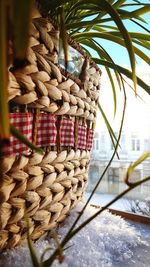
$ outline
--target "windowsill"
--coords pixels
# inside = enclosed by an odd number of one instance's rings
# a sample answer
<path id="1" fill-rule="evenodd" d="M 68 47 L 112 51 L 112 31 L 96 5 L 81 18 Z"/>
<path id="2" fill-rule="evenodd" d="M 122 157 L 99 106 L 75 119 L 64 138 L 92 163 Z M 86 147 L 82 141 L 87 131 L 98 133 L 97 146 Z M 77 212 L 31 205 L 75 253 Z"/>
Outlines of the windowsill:
<path id="1" fill-rule="evenodd" d="M 129 212 L 122 211 L 110 208 L 109 207 L 109 211 L 113 214 L 118 215 L 128 220 L 134 221 L 139 223 L 146 224 L 150 225 L 150 217 L 143 215 L 141 215 Z"/>

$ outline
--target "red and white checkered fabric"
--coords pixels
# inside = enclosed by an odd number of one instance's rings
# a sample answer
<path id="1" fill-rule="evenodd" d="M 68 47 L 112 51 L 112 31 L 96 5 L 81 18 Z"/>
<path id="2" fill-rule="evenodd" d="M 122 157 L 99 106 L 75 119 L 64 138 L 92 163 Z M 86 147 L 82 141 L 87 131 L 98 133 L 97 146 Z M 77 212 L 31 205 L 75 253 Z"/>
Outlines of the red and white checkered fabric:
<path id="1" fill-rule="evenodd" d="M 86 127 L 82 125 L 78 125 L 78 138 L 77 147 L 80 149 L 86 149 L 86 145 L 87 133 L 87 128 Z"/>
<path id="2" fill-rule="evenodd" d="M 41 113 L 39 119 L 37 127 L 37 131 L 36 144 L 39 147 L 52 146 L 56 145 L 57 131 L 56 122 L 57 118 L 56 115 L 47 113 Z M 10 123 L 16 128 L 24 135 L 25 135 L 28 140 L 32 142 L 33 122 L 33 113 L 10 113 Z M 72 118 L 63 117 L 60 124 L 60 146 L 67 146 L 74 147 L 75 144 L 74 131 L 75 124 Z M 84 149 L 91 150 L 93 142 L 93 138 L 94 132 L 92 129 L 87 129 L 87 127 L 79 124 L 78 127 L 78 138 L 77 147 L 80 149 Z M 4 155 L 27 153 L 30 149 L 25 145 L 23 144 L 13 136 L 11 134 L 10 141 L 10 145 L 5 147 L 3 150 Z"/>
<path id="3" fill-rule="evenodd" d="M 10 123 L 22 133 L 28 140 L 32 142 L 32 136 L 33 118 L 33 114 L 31 113 L 10 113 Z M 28 152 L 29 150 L 29 149 L 26 145 L 22 143 L 17 139 L 13 136 L 11 134 L 10 139 L 10 145 L 5 147 L 3 151 L 4 155 L 18 154 Z"/>
<path id="4" fill-rule="evenodd" d="M 89 128 L 87 135 L 87 148 L 86 146 L 87 150 L 91 151 L 90 150 L 92 149 L 94 134 L 94 130 L 90 129 Z"/>
<path id="5" fill-rule="evenodd" d="M 42 113 L 41 112 L 40 117 L 38 122 L 37 131 L 36 145 L 40 147 L 51 146 L 57 145 L 56 144 L 56 138 L 57 134 L 56 123 L 56 116 L 53 114 L 46 113 Z"/>
<path id="6" fill-rule="evenodd" d="M 60 145 L 65 146 L 69 146 L 73 147 L 74 145 L 74 124 L 73 119 L 69 118 L 67 118 L 63 117 L 61 121 L 60 130 Z"/>

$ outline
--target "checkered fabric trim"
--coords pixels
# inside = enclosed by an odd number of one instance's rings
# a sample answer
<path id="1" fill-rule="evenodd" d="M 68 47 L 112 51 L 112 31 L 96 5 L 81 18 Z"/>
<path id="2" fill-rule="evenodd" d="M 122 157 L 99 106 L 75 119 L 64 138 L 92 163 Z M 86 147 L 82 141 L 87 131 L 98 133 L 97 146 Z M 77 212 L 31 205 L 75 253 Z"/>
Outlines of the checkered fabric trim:
<path id="1" fill-rule="evenodd" d="M 94 130 L 90 129 L 89 128 L 87 135 L 87 148 L 86 146 L 87 150 L 91 151 L 90 150 L 92 149 L 93 143 L 94 134 Z"/>
<path id="2" fill-rule="evenodd" d="M 9 114 L 10 118 L 10 123 L 22 133 L 28 140 L 32 142 L 32 132 L 33 118 L 33 114 L 31 113 L 11 113 Z M 26 145 L 22 143 L 17 139 L 13 136 L 11 134 L 10 139 L 10 145 L 5 147 L 3 151 L 4 155 L 8 155 L 15 154 L 25 153 L 29 151 L 29 149 Z"/>
<path id="3" fill-rule="evenodd" d="M 57 145 L 56 144 L 56 138 L 57 134 L 56 123 L 56 116 L 53 114 L 45 113 L 41 113 L 40 116 L 38 123 L 37 130 L 37 140 L 36 145 L 40 147 L 51 146 Z"/>
<path id="4" fill-rule="evenodd" d="M 36 144 L 39 147 L 54 146 L 56 145 L 57 131 L 56 122 L 57 118 L 56 115 L 47 113 L 41 113 L 39 119 L 37 127 L 37 131 Z M 10 113 L 10 123 L 15 127 L 24 135 L 25 135 L 28 140 L 32 142 L 33 120 L 33 113 Z M 67 118 L 63 117 L 60 124 L 60 146 L 67 146 L 74 147 L 75 143 L 74 130 L 75 125 L 72 118 Z M 78 125 L 78 133 L 77 148 L 91 150 L 93 142 L 94 131 L 91 129 L 87 129 L 87 127 L 82 125 Z M 3 150 L 4 155 L 8 156 L 12 154 L 28 153 L 30 149 L 25 145 L 23 144 L 13 136 L 11 134 L 10 141 L 10 145 L 5 147 Z"/>
<path id="5" fill-rule="evenodd" d="M 87 135 L 87 128 L 86 127 L 82 125 L 78 125 L 78 138 L 77 147 L 80 149 L 86 149 L 86 141 L 87 137 L 86 139 Z"/>
<path id="6" fill-rule="evenodd" d="M 60 145 L 65 146 L 72 146 L 73 148 L 74 144 L 74 123 L 72 119 L 70 118 L 64 118 L 66 117 L 62 118 L 60 128 Z"/>

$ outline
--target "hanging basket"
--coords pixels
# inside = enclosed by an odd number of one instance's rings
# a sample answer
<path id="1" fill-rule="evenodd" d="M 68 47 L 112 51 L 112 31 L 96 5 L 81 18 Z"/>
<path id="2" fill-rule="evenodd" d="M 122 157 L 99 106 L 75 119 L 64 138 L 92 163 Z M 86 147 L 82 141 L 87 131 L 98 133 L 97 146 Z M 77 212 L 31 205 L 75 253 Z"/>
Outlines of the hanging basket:
<path id="1" fill-rule="evenodd" d="M 0 159 L 1 168 L 0 207 L 0 250 L 11 248 L 25 241 L 27 228 L 25 218 L 24 220 L 25 212 L 29 219 L 30 235 L 32 240 L 36 240 L 47 231 L 51 230 L 64 220 L 70 209 L 73 208 L 82 197 L 87 181 L 87 173 L 90 157 L 90 151 L 92 147 L 94 125 L 96 116 L 96 108 L 98 99 L 100 83 L 100 70 L 88 57 L 74 41 L 68 39 L 71 58 L 68 64 L 68 72 L 63 68 L 63 57 L 59 48 L 59 32 L 56 26 L 54 26 L 48 18 L 41 17 L 39 14 L 33 17 L 30 33 L 30 44 L 27 53 L 27 59 L 29 64 L 23 68 L 9 73 L 9 81 L 8 96 L 10 108 L 10 123 L 14 125 L 18 130 L 37 146 L 43 149 L 44 154 L 42 155 L 32 151 L 13 136 L 10 139 L 10 146 L 6 146 Z"/>

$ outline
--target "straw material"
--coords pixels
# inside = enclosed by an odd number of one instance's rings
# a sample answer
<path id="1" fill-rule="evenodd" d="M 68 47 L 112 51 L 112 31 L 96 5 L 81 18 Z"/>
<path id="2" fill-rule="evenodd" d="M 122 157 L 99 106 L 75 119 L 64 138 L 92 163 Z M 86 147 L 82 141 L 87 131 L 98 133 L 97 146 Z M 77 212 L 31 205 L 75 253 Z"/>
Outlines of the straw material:
<path id="1" fill-rule="evenodd" d="M 73 208 L 82 197 L 87 181 L 87 171 L 89 163 L 90 151 L 93 139 L 93 131 L 96 115 L 96 108 L 99 94 L 100 84 L 100 70 L 88 57 L 74 41 L 68 39 L 69 43 L 80 52 L 84 60 L 82 71 L 79 78 L 75 77 L 71 73 L 67 73 L 58 63 L 59 45 L 59 31 L 53 25 L 49 19 L 41 17 L 40 12 L 35 12 L 30 31 L 30 45 L 27 52 L 28 65 L 21 69 L 15 70 L 11 69 L 9 73 L 8 99 L 10 106 L 10 119 L 15 126 L 33 142 L 44 150 L 43 156 L 30 150 L 13 137 L 11 137 L 11 146 L 4 150 L 4 156 L 0 158 L 1 171 L 0 190 L 0 250 L 13 247 L 23 242 L 26 238 L 26 234 L 27 226 L 24 218 L 25 212 L 29 219 L 30 233 L 32 240 L 36 240 L 47 231 L 55 227 L 64 220 L 70 209 Z"/>

